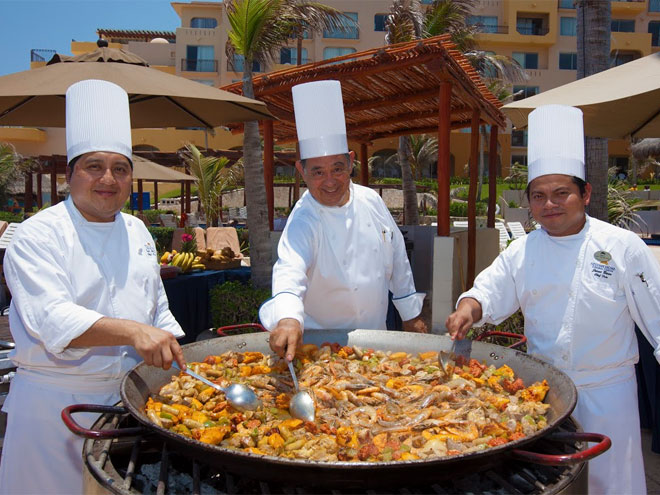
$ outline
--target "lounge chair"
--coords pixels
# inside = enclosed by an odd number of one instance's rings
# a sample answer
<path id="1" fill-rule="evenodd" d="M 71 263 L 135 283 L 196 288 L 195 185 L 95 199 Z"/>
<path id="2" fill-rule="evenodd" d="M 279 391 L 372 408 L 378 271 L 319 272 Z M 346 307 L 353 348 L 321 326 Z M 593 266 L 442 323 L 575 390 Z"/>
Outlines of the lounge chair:
<path id="1" fill-rule="evenodd" d="M 503 222 L 495 221 L 495 228 L 497 228 L 499 232 L 499 245 L 501 251 L 506 248 L 510 239 L 506 226 Z"/>
<path id="2" fill-rule="evenodd" d="M 526 234 L 526 232 L 521 222 L 507 222 L 509 229 L 511 232 L 513 238 L 516 239 L 520 237 L 524 237 Z"/>
<path id="3" fill-rule="evenodd" d="M 206 242 L 204 229 L 198 227 L 193 228 L 197 244 L 197 251 L 206 251 Z M 181 251 L 182 243 L 182 236 L 185 232 L 185 228 L 175 228 L 173 235 L 172 242 L 172 249 L 176 250 L 177 252 Z"/>
<path id="4" fill-rule="evenodd" d="M 20 223 L 16 222 L 17 223 L 9 223 L 0 237 L 0 249 L 6 249 L 11 241 L 16 230 Z"/>
<path id="5" fill-rule="evenodd" d="M 206 231 L 206 248 L 215 250 L 213 251 L 221 250 L 225 247 L 230 247 L 237 257 L 240 253 L 240 245 L 236 229 L 232 227 L 208 227 Z"/>
<path id="6" fill-rule="evenodd" d="M 178 227 L 178 223 L 175 215 L 173 214 L 160 214 L 159 217 L 160 222 L 161 226 L 166 227 L 171 227 L 176 228 Z"/>

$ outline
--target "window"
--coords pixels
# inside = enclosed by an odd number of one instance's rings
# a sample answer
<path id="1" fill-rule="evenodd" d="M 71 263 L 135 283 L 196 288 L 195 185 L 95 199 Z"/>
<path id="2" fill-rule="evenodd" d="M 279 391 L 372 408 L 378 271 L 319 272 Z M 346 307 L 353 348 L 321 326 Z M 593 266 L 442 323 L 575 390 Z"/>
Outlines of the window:
<path id="1" fill-rule="evenodd" d="M 357 52 L 355 48 L 345 47 L 325 47 L 323 54 L 323 59 L 325 60 Z"/>
<path id="2" fill-rule="evenodd" d="M 206 28 L 211 29 L 216 28 L 218 24 L 217 19 L 213 18 L 202 18 L 196 17 L 191 19 L 191 28 Z"/>
<path id="3" fill-rule="evenodd" d="M 344 12 L 344 15 L 350 18 L 344 20 L 345 27 L 342 29 L 338 29 L 330 31 L 324 29 L 323 36 L 325 38 L 350 39 L 359 39 L 358 20 L 358 14 L 354 12 Z"/>
<path id="4" fill-rule="evenodd" d="M 193 81 L 209 86 L 213 87 L 214 85 L 214 80 L 212 79 L 193 79 Z"/>
<path id="5" fill-rule="evenodd" d="M 639 58 L 639 54 L 636 52 L 624 52 L 618 51 L 612 53 L 610 57 L 610 67 L 619 66 Z"/>
<path id="6" fill-rule="evenodd" d="M 244 59 L 243 55 L 235 54 L 233 61 L 233 70 L 236 72 L 244 72 Z M 261 72 L 261 68 L 259 62 L 255 60 L 252 65 L 252 72 Z"/>
<path id="7" fill-rule="evenodd" d="M 212 72 L 217 72 L 217 61 L 214 55 L 214 45 L 188 45 L 186 48 L 186 59 L 182 59 L 182 70 L 185 71 Z"/>
<path id="8" fill-rule="evenodd" d="M 434 0 L 421 0 L 421 3 L 424 4 L 432 4 Z"/>
<path id="9" fill-rule="evenodd" d="M 577 53 L 559 53 L 559 69 L 566 70 L 577 70 Z"/>
<path id="10" fill-rule="evenodd" d="M 498 33 L 498 16 L 476 16 L 472 15 L 468 17 L 468 24 L 478 27 L 480 32 L 485 33 Z"/>
<path id="11" fill-rule="evenodd" d="M 511 165 L 518 164 L 522 165 L 527 166 L 527 156 L 525 155 L 513 155 L 512 153 L 511 158 Z"/>
<path id="12" fill-rule="evenodd" d="M 514 52 L 512 57 L 523 69 L 538 69 L 538 53 L 528 52 L 530 53 L 520 52 Z"/>
<path id="13" fill-rule="evenodd" d="M 559 0 L 559 8 L 566 9 L 575 9 L 575 0 Z"/>
<path id="14" fill-rule="evenodd" d="M 290 64 L 297 65 L 297 48 L 287 47 L 283 47 L 280 51 L 280 64 Z M 309 63 L 308 55 L 306 48 L 302 48 L 301 57 L 301 63 L 304 64 Z"/>
<path id="15" fill-rule="evenodd" d="M 635 21 L 633 20 L 616 19 L 612 19 L 611 24 L 611 32 L 635 32 Z"/>
<path id="16" fill-rule="evenodd" d="M 539 93 L 539 86 L 517 86 L 513 85 L 513 91 L 514 95 L 513 96 L 514 101 L 521 100 L 528 97 L 533 96 Z"/>
<path id="17" fill-rule="evenodd" d="M 374 19 L 374 31 L 378 32 L 382 32 L 386 31 L 386 27 L 385 26 L 388 15 L 389 14 L 375 14 Z"/>
<path id="18" fill-rule="evenodd" d="M 577 24 L 577 19 L 573 17 L 560 17 L 560 35 L 565 36 L 576 36 Z"/>
<path id="19" fill-rule="evenodd" d="M 518 33 L 525 35 L 532 35 L 539 36 L 548 34 L 548 29 L 544 25 L 544 19 L 536 17 L 518 17 L 516 23 L 516 29 Z"/>
<path id="20" fill-rule="evenodd" d="M 649 0 L 649 12 L 660 12 L 660 0 Z"/>
<path id="21" fill-rule="evenodd" d="M 648 25 L 648 32 L 652 34 L 652 46 L 660 46 L 660 21 L 650 21 Z"/>
<path id="22" fill-rule="evenodd" d="M 527 130 L 512 130 L 511 137 L 511 145 L 518 147 L 527 147 Z"/>

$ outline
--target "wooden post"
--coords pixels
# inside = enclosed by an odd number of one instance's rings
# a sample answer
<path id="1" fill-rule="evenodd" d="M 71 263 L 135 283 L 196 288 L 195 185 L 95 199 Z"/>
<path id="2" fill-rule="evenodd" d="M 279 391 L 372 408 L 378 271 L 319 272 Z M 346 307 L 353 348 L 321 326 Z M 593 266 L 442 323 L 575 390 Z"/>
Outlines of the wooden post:
<path id="1" fill-rule="evenodd" d="M 39 210 L 43 207 L 42 194 L 42 171 L 40 166 L 39 172 L 38 170 L 36 178 L 37 180 L 37 206 Z"/>
<path id="2" fill-rule="evenodd" d="M 369 183 L 368 155 L 368 147 L 367 143 L 360 143 L 360 159 L 361 163 L 360 178 L 360 182 L 362 186 L 368 187 Z"/>
<path id="3" fill-rule="evenodd" d="M 143 211 L 143 179 L 138 179 L 138 189 L 137 206 L 138 212 L 141 214 Z"/>
<path id="4" fill-rule="evenodd" d="M 274 150 L 273 127 L 273 120 L 265 120 L 263 124 L 264 134 L 264 178 L 266 190 L 266 199 L 267 201 L 269 228 L 272 232 L 274 228 L 274 188 L 273 184 L 274 168 Z"/>
<path id="5" fill-rule="evenodd" d="M 31 172 L 27 172 L 25 178 L 25 186 L 24 209 L 25 213 L 31 212 L 33 205 L 33 177 Z"/>
<path id="6" fill-rule="evenodd" d="M 450 230 L 449 200 L 450 186 L 450 142 L 451 120 L 451 93 L 452 87 L 450 81 L 441 81 L 439 91 L 438 137 L 438 152 L 437 169 L 438 191 L 437 222 L 437 236 L 449 236 Z"/>
<path id="7" fill-rule="evenodd" d="M 495 212 L 497 201 L 496 193 L 497 169 L 497 147 L 498 127 L 491 124 L 489 154 L 489 189 L 488 212 L 487 226 L 490 228 L 495 228 Z"/>
<path id="8" fill-rule="evenodd" d="M 471 149 L 469 165 L 469 176 L 470 182 L 468 200 L 468 264 L 466 282 L 466 289 L 471 288 L 474 282 L 476 265 L 476 189 L 478 186 L 478 166 L 479 144 L 479 133 L 480 115 L 478 109 L 474 109 L 471 121 Z"/>
<path id="9" fill-rule="evenodd" d="M 293 198 L 293 203 L 297 202 L 300 197 L 300 187 L 301 177 L 294 163 L 294 175 Z M 300 160 L 300 154 L 299 145 L 296 141 L 296 147 L 295 160 L 298 161 Z"/>
<path id="10" fill-rule="evenodd" d="M 51 160 L 48 162 L 50 165 L 50 178 L 51 200 L 51 205 L 56 205 L 59 201 L 57 190 L 57 164 L 55 160 Z M 66 173 L 66 169 L 67 165 L 65 162 L 65 175 Z"/>
<path id="11" fill-rule="evenodd" d="M 158 181 L 154 181 L 153 183 L 154 191 L 154 209 L 158 209 Z"/>
<path id="12" fill-rule="evenodd" d="M 186 181 L 185 183 L 186 197 L 186 213 L 190 213 L 191 211 L 191 181 Z"/>
<path id="13" fill-rule="evenodd" d="M 180 181 L 180 214 L 183 218 L 183 215 L 185 211 L 184 190 L 185 186 L 184 185 L 184 181 Z"/>

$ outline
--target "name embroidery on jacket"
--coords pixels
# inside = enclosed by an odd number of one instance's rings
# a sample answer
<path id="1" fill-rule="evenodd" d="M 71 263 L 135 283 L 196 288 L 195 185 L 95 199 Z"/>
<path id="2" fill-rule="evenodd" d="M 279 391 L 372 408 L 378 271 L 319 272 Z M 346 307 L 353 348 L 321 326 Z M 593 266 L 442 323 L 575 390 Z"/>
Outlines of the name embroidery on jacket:
<path id="1" fill-rule="evenodd" d="M 593 256 L 598 262 L 591 262 L 591 273 L 595 279 L 600 279 L 605 280 L 611 278 L 616 269 L 614 266 L 610 266 L 609 263 L 612 259 L 611 254 L 606 251 L 596 251 Z"/>

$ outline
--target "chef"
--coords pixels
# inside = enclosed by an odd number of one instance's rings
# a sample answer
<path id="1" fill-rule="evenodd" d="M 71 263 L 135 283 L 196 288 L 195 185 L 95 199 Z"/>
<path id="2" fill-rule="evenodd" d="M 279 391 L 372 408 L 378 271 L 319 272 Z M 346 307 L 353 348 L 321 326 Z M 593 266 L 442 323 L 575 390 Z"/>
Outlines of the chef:
<path id="1" fill-rule="evenodd" d="M 639 358 L 634 328 L 635 322 L 655 349 L 656 359 L 660 353 L 660 267 L 643 241 L 635 234 L 588 216 L 584 211 L 590 200 L 591 186 L 585 182 L 582 112 L 576 108 L 550 104 L 534 110 L 529 116 L 527 195 L 533 217 L 543 228 L 515 241 L 486 269 L 476 278 L 473 288 L 460 296 L 456 311 L 447 318 L 446 326 L 453 338 L 461 339 L 471 327 L 489 323 L 498 324 L 520 308 L 523 312 L 529 353 L 551 363 L 566 373 L 578 387 L 578 402 L 573 414 L 585 431 L 603 433 L 612 439 L 612 448 L 589 463 L 589 494 L 646 494 L 634 365 Z"/>
<path id="2" fill-rule="evenodd" d="M 9 318 L 10 328 L 16 347 L 10 357 L 18 368 L 3 409 L 8 415 L 0 469 L 0 494 L 82 494 L 82 438 L 73 435 L 59 418 L 63 408 L 73 404 L 88 403 L 109 405 L 119 401 L 120 382 L 125 373 L 142 359 L 149 364 L 168 369 L 174 359 L 181 366 L 185 366 L 181 349 L 175 338 L 185 335 L 168 309 L 168 302 L 160 277 L 155 245 L 143 222 L 119 211 L 128 199 L 132 182 L 132 153 L 128 96 L 122 88 L 107 81 L 85 80 L 72 85 L 66 92 L 67 181 L 71 189 L 67 200 L 40 212 L 23 222 L 17 230 L 4 258 L 4 272 L 12 297 Z M 96 418 L 92 415 L 76 415 L 80 424 L 88 428 Z"/>
<path id="3" fill-rule="evenodd" d="M 303 329 L 385 329 L 388 304 L 388 290 L 393 293 L 393 302 L 403 321 L 404 330 L 427 333 L 426 325 L 420 316 L 424 295 L 416 291 L 403 237 L 381 197 L 369 188 L 351 183 L 354 155 L 348 149 L 340 83 L 336 81 L 319 81 L 293 86 L 292 91 L 301 160 L 295 163 L 308 188 L 296 204 L 283 231 L 278 247 L 278 260 L 273 268 L 272 298 L 262 305 L 259 314 L 262 324 L 271 331 L 270 347 L 279 355 L 291 361 L 302 340 Z"/>

